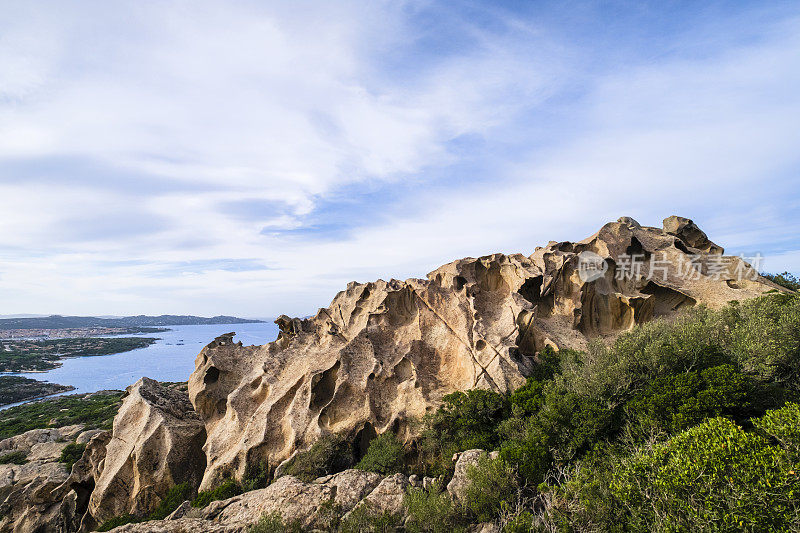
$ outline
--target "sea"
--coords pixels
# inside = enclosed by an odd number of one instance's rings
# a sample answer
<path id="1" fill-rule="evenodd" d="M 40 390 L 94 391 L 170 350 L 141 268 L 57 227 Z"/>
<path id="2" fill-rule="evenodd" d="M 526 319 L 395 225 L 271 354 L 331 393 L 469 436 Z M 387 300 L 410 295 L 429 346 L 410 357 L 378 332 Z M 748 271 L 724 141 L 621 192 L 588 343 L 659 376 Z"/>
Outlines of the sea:
<path id="1" fill-rule="evenodd" d="M 182 382 L 187 380 L 194 369 L 194 361 L 201 349 L 220 335 L 235 331 L 234 343 L 240 341 L 245 345 L 261 345 L 276 340 L 278 332 L 277 326 L 271 322 L 258 323 L 168 326 L 167 332 L 120 335 L 126 337 L 158 337 L 158 341 L 147 347 L 112 355 L 80 357 L 61 359 L 61 366 L 45 372 L 11 373 L 5 375 L 18 375 L 38 380 L 72 386 L 76 389 L 63 394 L 89 393 L 104 390 L 117 389 L 122 390 L 144 376 L 160 381 Z M 27 402 L 22 402 L 2 407 L 7 408 Z"/>

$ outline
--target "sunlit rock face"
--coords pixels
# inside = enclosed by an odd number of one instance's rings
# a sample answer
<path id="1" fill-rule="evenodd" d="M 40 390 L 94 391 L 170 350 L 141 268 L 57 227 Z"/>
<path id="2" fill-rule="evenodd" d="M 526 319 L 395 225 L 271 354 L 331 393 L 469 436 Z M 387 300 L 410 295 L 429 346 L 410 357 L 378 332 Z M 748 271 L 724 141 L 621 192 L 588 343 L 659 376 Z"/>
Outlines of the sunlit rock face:
<path id="1" fill-rule="evenodd" d="M 690 219 L 667 217 L 662 228 L 643 227 L 627 216 L 602 227 L 598 233 L 580 242 L 552 242 L 528 256 L 499 254 L 453 261 L 418 279 L 350 283 L 330 304 L 308 319 L 278 317 L 279 339 L 264 346 L 245 346 L 233 342 L 233 334 L 221 336 L 201 351 L 189 381 L 190 400 L 205 424 L 207 465 L 201 488 L 208 488 L 228 476 L 242 477 L 247 466 L 266 461 L 272 468 L 322 435 L 337 432 L 353 438 L 356 458 L 363 453 L 372 437 L 390 429 L 407 438 L 415 431 L 409 422 L 437 407 L 446 393 L 476 388 L 506 391 L 520 386 L 536 363 L 536 354 L 546 346 L 583 348 L 592 337 L 611 337 L 638 324 L 701 303 L 717 308 L 732 300 L 749 298 L 779 287 L 760 277 L 749 265 L 737 257 L 727 257 Z"/>
<path id="2" fill-rule="evenodd" d="M 205 455 L 202 449 L 205 439 L 205 424 L 195 412 L 185 393 L 170 388 L 149 378 L 143 378 L 126 389 L 126 395 L 113 424 L 113 429 L 106 445 L 104 457 L 94 470 L 94 487 L 88 502 L 88 512 L 95 523 L 99 524 L 111 518 L 124 514 L 145 515 L 154 509 L 172 486 L 183 483 L 196 487 L 205 468 Z"/>

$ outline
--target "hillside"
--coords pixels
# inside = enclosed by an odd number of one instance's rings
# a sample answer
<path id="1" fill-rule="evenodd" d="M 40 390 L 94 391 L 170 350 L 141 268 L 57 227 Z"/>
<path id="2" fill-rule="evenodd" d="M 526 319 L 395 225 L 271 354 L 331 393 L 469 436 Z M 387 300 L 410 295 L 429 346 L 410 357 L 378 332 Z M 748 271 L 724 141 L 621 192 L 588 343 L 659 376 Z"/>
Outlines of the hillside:
<path id="1" fill-rule="evenodd" d="M 231 324 L 246 323 L 256 323 L 261 321 L 227 316 L 202 317 L 187 315 L 169 315 L 151 316 L 141 315 L 118 318 L 108 318 L 69 316 L 53 315 L 46 317 L 12 318 L 0 319 L 0 330 L 23 329 L 57 329 L 103 327 L 113 328 L 134 327 L 147 327 L 189 325 Z"/>

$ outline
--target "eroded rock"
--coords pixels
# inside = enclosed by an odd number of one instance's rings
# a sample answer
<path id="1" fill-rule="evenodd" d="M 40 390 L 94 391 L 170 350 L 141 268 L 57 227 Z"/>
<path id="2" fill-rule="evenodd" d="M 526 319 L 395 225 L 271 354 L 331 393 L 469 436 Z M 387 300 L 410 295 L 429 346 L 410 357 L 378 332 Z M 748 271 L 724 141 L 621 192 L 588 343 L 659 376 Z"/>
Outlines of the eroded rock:
<path id="1" fill-rule="evenodd" d="M 610 337 L 655 317 L 667 316 L 700 302 L 716 309 L 731 300 L 750 298 L 777 287 L 764 279 L 739 258 L 722 256 L 722 251 L 690 219 L 668 217 L 663 228 L 646 227 L 627 216 L 602 227 L 598 233 L 580 242 L 552 242 L 529 256 L 500 254 L 458 260 L 436 269 L 425 278 L 350 284 L 313 317 L 302 319 L 282 316 L 276 321 L 281 331 L 276 341 L 263 346 L 244 346 L 233 341 L 233 333 L 219 337 L 200 352 L 189 385 L 190 398 L 207 427 L 206 453 L 208 464 L 201 486 L 208 489 L 230 475 L 241 479 L 247 466 L 266 461 L 272 469 L 325 434 L 342 433 L 355 442 L 355 455 L 360 457 L 373 437 L 390 429 L 405 439 L 412 435 L 407 422 L 438 406 L 445 393 L 476 388 L 506 391 L 520 386 L 536 363 L 536 354 L 545 347 L 582 349 L 591 337 Z M 586 253 L 598 259 L 602 268 L 595 277 L 584 275 Z"/>
<path id="2" fill-rule="evenodd" d="M 166 387 L 148 378 L 143 378 L 126 389 L 126 395 L 114 422 L 110 440 L 105 448 L 105 457 L 98 467 L 99 473 L 88 503 L 89 514 L 98 523 L 125 513 L 144 515 L 156 507 L 169 488 L 182 482 L 197 487 L 206 464 L 202 448 L 205 438 L 205 429 L 202 421 L 193 410 L 186 394 Z"/>

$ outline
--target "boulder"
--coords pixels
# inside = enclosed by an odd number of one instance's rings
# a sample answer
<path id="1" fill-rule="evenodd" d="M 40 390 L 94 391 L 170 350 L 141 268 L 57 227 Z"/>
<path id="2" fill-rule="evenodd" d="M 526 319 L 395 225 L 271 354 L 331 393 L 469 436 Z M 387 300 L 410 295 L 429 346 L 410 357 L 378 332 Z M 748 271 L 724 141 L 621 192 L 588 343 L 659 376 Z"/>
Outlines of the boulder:
<path id="1" fill-rule="evenodd" d="M 477 465 L 482 457 L 487 456 L 491 459 L 498 458 L 498 452 L 488 453 L 480 449 L 471 449 L 455 455 L 453 459 L 455 461 L 454 474 L 447 486 L 447 491 L 456 502 L 461 502 L 464 498 L 466 489 L 469 485 L 468 472 L 469 468 Z"/>
<path id="2" fill-rule="evenodd" d="M 205 438 L 204 424 L 194 411 L 186 394 L 164 386 L 150 378 L 143 378 L 128 387 L 119 411 L 114 420 L 111 437 L 105 448 L 105 456 L 88 503 L 89 514 L 96 523 L 101 523 L 113 517 L 126 513 L 144 515 L 153 510 L 171 486 L 184 483 L 196 488 L 206 464 L 202 448 Z"/>
<path id="3" fill-rule="evenodd" d="M 153 521 L 135 524 L 129 524 L 112 529 L 113 533 L 246 533 L 249 529 L 249 525 L 239 524 L 228 524 L 218 523 L 196 518 L 182 518 L 175 520 Z"/>
<path id="4" fill-rule="evenodd" d="M 348 511 L 358 504 L 365 496 L 375 491 L 381 480 L 379 474 L 354 470 L 347 470 L 337 474 L 318 479 L 311 483 L 306 483 L 291 476 L 283 476 L 266 488 L 249 492 L 222 502 L 213 502 L 203 513 L 204 518 L 221 523 L 251 524 L 257 522 L 263 515 L 278 512 L 286 522 L 300 522 L 304 528 L 325 528 L 331 512 L 323 507 L 326 502 L 344 512 Z"/>
<path id="5" fill-rule="evenodd" d="M 200 488 L 211 488 L 227 477 L 241 478 L 248 467 L 265 461 L 272 469 L 325 434 L 340 433 L 353 440 L 357 457 L 364 453 L 371 439 L 389 429 L 406 441 L 414 436 L 410 421 L 439 406 L 443 396 L 454 391 L 480 388 L 506 392 L 523 384 L 537 362 L 537 354 L 546 347 L 583 349 L 592 338 L 610 338 L 654 317 L 670 316 L 699 302 L 716 309 L 729 301 L 754 297 L 768 290 L 783 290 L 762 278 L 740 258 L 727 256 L 688 218 L 668 217 L 661 228 L 643 226 L 628 216 L 604 225 L 595 235 L 578 242 L 552 242 L 528 256 L 497 254 L 454 261 L 429 273 L 426 279 L 393 280 L 351 284 L 310 318 L 278 317 L 279 339 L 263 346 L 245 346 L 234 341 L 234 333 L 219 336 L 199 353 L 188 386 L 191 401 L 204 421 L 208 437 L 204 448 L 208 463 Z"/>
<path id="6" fill-rule="evenodd" d="M 393 515 L 401 515 L 405 514 L 404 498 L 407 490 L 410 485 L 407 477 L 402 474 L 398 473 L 381 480 L 379 484 L 350 511 L 351 512 L 362 506 L 366 506 L 370 512 L 379 515 L 387 512 Z M 345 518 L 350 514 L 348 513 L 343 517 Z"/>

